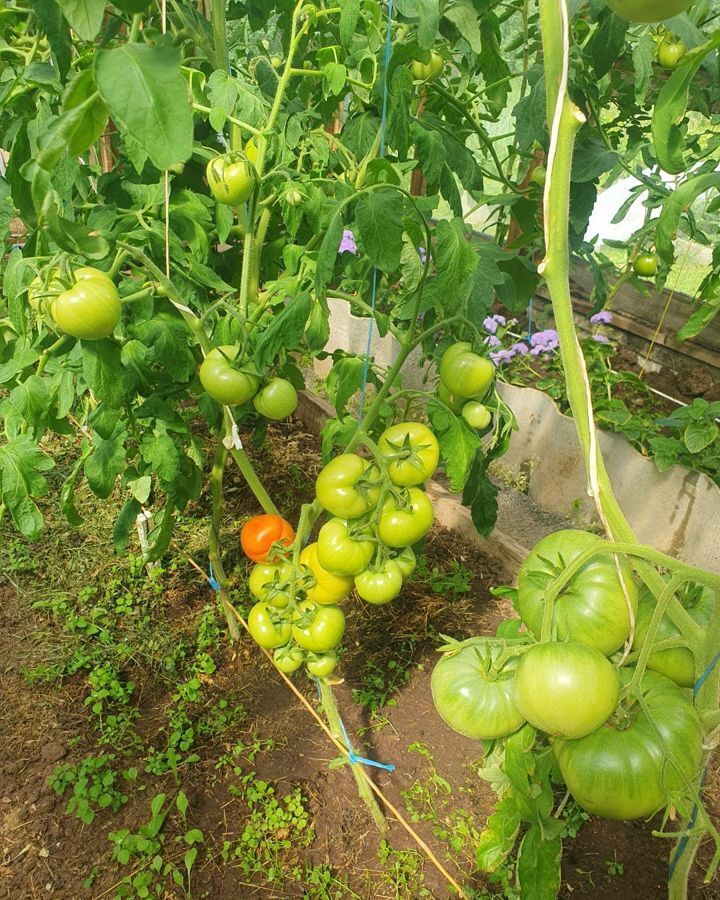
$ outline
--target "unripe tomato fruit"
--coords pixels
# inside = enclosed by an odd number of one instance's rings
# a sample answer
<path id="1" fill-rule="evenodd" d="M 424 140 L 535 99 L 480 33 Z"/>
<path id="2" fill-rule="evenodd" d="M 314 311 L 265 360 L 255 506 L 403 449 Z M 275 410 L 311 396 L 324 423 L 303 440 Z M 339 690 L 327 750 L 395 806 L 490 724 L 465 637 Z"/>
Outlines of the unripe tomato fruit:
<path id="1" fill-rule="evenodd" d="M 332 514 L 341 518 L 353 519 L 364 515 L 376 506 L 380 492 L 379 484 L 380 478 L 378 470 L 366 460 L 354 454 L 341 454 L 329 462 L 321 471 L 316 480 L 316 496 L 322 507 Z"/>
<path id="2" fill-rule="evenodd" d="M 420 81 L 434 81 L 442 72 L 444 68 L 444 60 L 437 52 L 431 51 L 430 59 L 427 64 L 417 60 L 412 61 L 412 71 L 414 79 Z"/>
<path id="3" fill-rule="evenodd" d="M 478 639 L 467 643 L 443 655 L 433 670 L 431 680 L 433 702 L 438 713 L 449 726 L 458 733 L 477 740 L 489 740 L 508 736 L 518 729 L 525 721 L 515 702 L 515 676 L 518 659 L 512 658 L 497 672 L 493 665 L 500 652 L 500 646 Z"/>
<path id="4" fill-rule="evenodd" d="M 30 307 L 35 311 L 39 311 L 41 303 L 46 302 L 50 305 L 57 295 L 65 290 L 64 284 L 55 277 L 58 271 L 56 267 L 49 275 L 38 274 L 31 282 L 28 288 L 27 296 Z"/>
<path id="5" fill-rule="evenodd" d="M 674 70 L 686 53 L 686 46 L 681 42 L 670 42 L 664 41 L 658 46 L 657 58 L 660 65 L 665 69 Z"/>
<path id="6" fill-rule="evenodd" d="M 212 159 L 208 164 L 206 170 L 206 176 L 211 193 L 218 202 L 228 205 L 237 206 L 247 201 L 253 193 L 256 181 L 254 173 L 249 162 L 243 155 L 236 153 L 229 153 Z"/>
<path id="7" fill-rule="evenodd" d="M 540 187 L 544 187 L 546 182 L 547 174 L 546 166 L 538 165 L 533 170 L 530 177 L 530 182 Z"/>
<path id="8" fill-rule="evenodd" d="M 493 380 L 495 372 L 494 366 L 489 360 L 472 352 L 470 343 L 460 342 L 453 345 L 446 351 L 441 360 L 439 369 L 441 381 L 449 392 L 457 397 L 469 399 L 473 398 L 478 399 L 485 393 Z"/>
<path id="9" fill-rule="evenodd" d="M 258 602 L 251 608 L 247 622 L 250 633 L 254 640 L 262 647 L 266 649 L 273 649 L 287 644 L 291 637 L 291 626 L 289 622 L 275 622 L 270 607 L 262 602 Z"/>
<path id="10" fill-rule="evenodd" d="M 334 650 L 330 650 L 323 653 L 307 653 L 306 666 L 308 672 L 312 675 L 319 678 L 328 677 L 335 669 L 337 665 L 337 656 Z"/>
<path id="11" fill-rule="evenodd" d="M 290 546 L 294 539 L 294 532 L 292 526 L 280 516 L 271 514 L 263 514 L 254 517 L 246 522 L 241 531 L 240 541 L 243 550 L 250 559 L 257 563 L 274 562 L 276 555 L 272 548 L 276 542 L 280 542 L 285 546 Z"/>
<path id="12" fill-rule="evenodd" d="M 403 578 L 401 568 L 395 560 L 387 559 L 380 569 L 368 569 L 355 576 L 355 588 L 359 596 L 369 603 L 377 605 L 388 603 L 400 594 L 402 588 Z"/>
<path id="13" fill-rule="evenodd" d="M 301 553 L 300 558 L 301 564 L 307 567 L 315 578 L 316 583 L 313 587 L 305 588 L 306 597 L 314 603 L 325 605 L 336 604 L 348 596 L 353 586 L 353 577 L 336 575 L 326 570 L 320 563 L 318 559 L 318 544 L 314 543 L 306 546 Z"/>
<path id="14" fill-rule="evenodd" d="M 309 651 L 316 653 L 323 653 L 335 649 L 342 639 L 345 628 L 345 617 L 343 611 L 338 606 L 330 605 L 319 606 L 311 601 L 307 600 L 299 603 L 293 616 L 292 635 L 297 644 Z"/>
<path id="15" fill-rule="evenodd" d="M 250 138 L 246 143 L 244 147 L 244 152 L 247 159 L 251 162 L 253 166 L 257 165 L 259 150 L 258 146 L 254 139 L 255 138 Z"/>
<path id="16" fill-rule="evenodd" d="M 290 382 L 281 378 L 273 378 L 253 397 L 253 404 L 258 413 L 271 420 L 278 421 L 285 419 L 296 410 L 298 403 L 298 395 L 296 390 Z"/>
<path id="17" fill-rule="evenodd" d="M 403 580 L 406 580 L 412 576 L 417 566 L 417 560 L 413 550 L 409 547 L 404 547 L 397 555 L 393 557 L 394 560 L 400 568 Z"/>
<path id="18" fill-rule="evenodd" d="M 619 16 L 631 22 L 638 23 L 655 23 L 667 20 L 687 10 L 691 4 L 692 0 L 605 0 L 609 8 Z"/>
<path id="19" fill-rule="evenodd" d="M 273 661 L 276 667 L 282 672 L 288 674 L 297 671 L 305 661 L 306 657 L 306 653 L 301 647 L 294 645 L 288 645 L 275 649 L 273 656 Z"/>
<path id="20" fill-rule="evenodd" d="M 380 540 L 389 547 L 401 548 L 411 546 L 421 539 L 430 529 L 434 520 L 434 514 L 431 502 L 423 491 L 416 487 L 410 487 L 407 493 L 407 502 L 404 506 L 399 504 L 394 497 L 389 497 L 384 504 L 379 517 L 377 530 Z"/>
<path id="21" fill-rule="evenodd" d="M 462 416 L 471 427 L 478 430 L 483 430 L 491 424 L 492 419 L 492 415 L 489 409 L 482 404 L 476 401 L 469 401 L 463 405 L 462 412 Z"/>
<path id="22" fill-rule="evenodd" d="M 516 674 L 516 701 L 520 711 L 530 724 L 552 736 L 568 739 L 581 738 L 603 725 L 615 710 L 619 699 L 620 683 L 617 670 L 599 650 L 574 642 L 548 642 L 534 645 L 521 657 Z"/>
<path id="23" fill-rule="evenodd" d="M 73 287 L 59 294 L 50 304 L 50 313 L 57 326 L 67 334 L 83 340 L 100 340 L 109 336 L 120 321 L 122 307 L 117 289 L 107 274 L 91 267 L 82 267 L 73 273 L 76 282 Z"/>
<path id="24" fill-rule="evenodd" d="M 552 749 L 568 789 L 580 806 L 592 814 L 615 820 L 637 819 L 651 816 L 670 802 L 675 792 L 684 791 L 686 781 L 693 781 L 697 776 L 702 756 L 702 731 L 698 715 L 685 691 L 663 676 L 647 670 L 641 680 L 640 691 L 649 714 L 635 701 L 621 718 L 620 709 L 612 720 L 583 738 L 568 741 L 552 740 Z M 633 668 L 621 668 L 620 673 L 622 685 L 629 683 Z M 668 760 L 671 755 L 681 772 Z"/>
<path id="25" fill-rule="evenodd" d="M 321 567 L 334 575 L 345 576 L 354 576 L 361 572 L 368 566 L 375 552 L 375 545 L 371 540 L 372 534 L 366 530 L 355 536 L 349 534 L 348 521 L 335 518 L 327 522 L 320 530 L 317 543 L 317 559 Z"/>
<path id="26" fill-rule="evenodd" d="M 233 363 L 241 352 L 239 346 L 223 345 L 213 349 L 208 353 L 200 367 L 199 376 L 203 387 L 210 397 L 225 405 L 232 406 L 239 405 L 248 401 L 256 394 L 259 384 L 259 379 L 253 374 L 241 371 L 234 367 Z"/>
<path id="27" fill-rule="evenodd" d="M 454 394 L 450 393 L 442 381 L 438 381 L 437 392 L 438 398 L 450 408 L 453 413 L 460 415 L 466 402 L 466 398 L 456 397 Z"/>
<path id="28" fill-rule="evenodd" d="M 279 563 L 257 563 L 252 569 L 248 583 L 249 590 L 258 600 L 262 600 L 273 606 L 281 608 L 286 607 L 293 598 L 286 587 L 293 579 L 295 570 L 292 564 L 287 562 Z M 280 589 L 279 585 L 283 585 L 283 589 Z"/>
<path id="29" fill-rule="evenodd" d="M 656 255 L 651 253 L 645 253 L 636 257 L 633 265 L 633 269 L 636 274 L 642 277 L 653 277 L 657 274 L 658 268 L 658 263 Z"/>
<path id="30" fill-rule="evenodd" d="M 392 482 L 401 486 L 410 486 L 422 484 L 433 475 L 438 465 L 440 451 L 437 439 L 431 430 L 424 424 L 415 422 L 405 422 L 391 426 L 383 432 L 378 441 L 378 447 L 382 454 L 388 458 L 388 473 Z"/>

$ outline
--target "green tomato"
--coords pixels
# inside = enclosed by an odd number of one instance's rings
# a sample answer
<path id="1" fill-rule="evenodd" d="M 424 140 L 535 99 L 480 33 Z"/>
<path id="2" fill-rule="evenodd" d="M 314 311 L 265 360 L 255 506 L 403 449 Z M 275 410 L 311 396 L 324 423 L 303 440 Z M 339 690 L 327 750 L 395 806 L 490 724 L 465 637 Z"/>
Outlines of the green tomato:
<path id="1" fill-rule="evenodd" d="M 678 65 L 686 53 L 686 46 L 681 42 L 674 42 L 662 41 L 657 50 L 657 58 L 660 65 L 665 69 L 674 70 Z"/>
<path id="2" fill-rule="evenodd" d="M 317 559 L 321 567 L 334 575 L 353 576 L 364 570 L 370 562 L 375 552 L 375 546 L 372 540 L 372 534 L 366 529 L 357 534 L 349 531 L 347 520 L 335 518 L 327 522 L 320 530 L 317 543 Z"/>
<path id="3" fill-rule="evenodd" d="M 477 430 L 484 430 L 492 423 L 492 415 L 489 409 L 482 404 L 475 401 L 467 401 L 462 408 L 462 416 L 471 427 Z"/>
<path id="4" fill-rule="evenodd" d="M 394 560 L 400 568 L 402 575 L 404 581 L 408 580 L 413 574 L 417 565 L 417 560 L 413 550 L 409 547 L 404 547 L 397 555 L 393 557 Z"/>
<path id="5" fill-rule="evenodd" d="M 290 382 L 281 378 L 273 378 L 253 397 L 253 404 L 258 413 L 268 419 L 277 421 L 285 419 L 294 413 L 298 404 L 298 395 L 296 390 Z"/>
<path id="6" fill-rule="evenodd" d="M 431 430 L 424 424 L 415 422 L 405 422 L 391 426 L 383 432 L 378 441 L 378 448 L 388 461 L 388 473 L 392 482 L 397 485 L 404 486 L 420 485 L 434 474 L 438 464 L 440 451 L 437 439 Z"/>
<path id="7" fill-rule="evenodd" d="M 656 255 L 651 253 L 645 253 L 637 256 L 633 264 L 633 271 L 638 275 L 642 277 L 653 277 L 657 274 L 658 268 L 658 261 Z"/>
<path id="8" fill-rule="evenodd" d="M 276 620 L 276 614 L 268 604 L 263 602 L 258 602 L 251 608 L 247 622 L 250 633 L 254 640 L 262 647 L 266 649 L 272 649 L 280 647 L 288 643 L 292 634 L 290 622 Z"/>
<path id="9" fill-rule="evenodd" d="M 255 188 L 256 180 L 252 167 L 243 154 L 236 152 L 232 152 L 212 159 L 207 165 L 206 174 L 211 193 L 218 202 L 232 206 L 237 206 L 247 201 L 251 196 Z"/>
<path id="10" fill-rule="evenodd" d="M 386 546 L 399 548 L 411 546 L 421 539 L 430 529 L 434 520 L 434 515 L 432 505 L 425 493 L 416 487 L 410 487 L 407 492 L 407 501 L 403 506 L 393 496 L 387 499 L 380 514 L 377 529 L 379 538 Z"/>
<path id="11" fill-rule="evenodd" d="M 287 606 L 294 597 L 294 591 L 289 590 L 295 575 L 295 568 L 290 562 L 272 563 L 256 563 L 251 572 L 248 585 L 250 591 L 258 600 L 262 600 L 274 607 L 283 608 Z"/>
<path id="12" fill-rule="evenodd" d="M 530 178 L 530 182 L 540 187 L 544 187 L 547 179 L 547 172 L 546 167 L 542 165 L 537 165 L 532 171 Z"/>
<path id="13" fill-rule="evenodd" d="M 702 730 L 698 715 L 685 691 L 663 676 L 646 670 L 639 690 L 650 716 L 645 713 L 635 698 L 627 710 L 620 711 L 606 724 L 579 740 L 552 740 L 552 749 L 568 789 L 580 806 L 593 815 L 616 820 L 647 818 L 670 803 L 674 794 L 685 789 L 685 781 L 695 781 L 702 758 Z M 629 683 L 633 669 L 620 669 L 621 684 Z M 678 763 L 680 772 L 669 761 L 670 756 Z"/>
<path id="14" fill-rule="evenodd" d="M 300 557 L 300 563 L 310 571 L 315 583 L 311 586 L 305 586 L 306 598 L 317 604 L 335 605 L 348 596 L 353 586 L 353 579 L 349 576 L 341 576 L 333 574 L 320 565 L 317 554 L 318 544 L 313 543 L 306 546 L 302 551 Z"/>
<path id="15" fill-rule="evenodd" d="M 242 371 L 233 365 L 241 351 L 239 346 L 223 345 L 213 349 L 208 353 L 200 367 L 199 374 L 200 380 L 206 392 L 215 400 L 225 405 L 232 406 L 243 404 L 252 398 L 258 390 L 259 380 L 254 374 Z"/>
<path id="16" fill-rule="evenodd" d="M 655 23 L 667 20 L 686 11 L 691 4 L 692 0 L 606 0 L 608 7 L 620 17 L 635 23 Z"/>
<path id="17" fill-rule="evenodd" d="M 341 518 L 353 519 L 365 515 L 377 505 L 380 492 L 380 475 L 376 468 L 366 460 L 354 454 L 341 454 L 332 460 L 322 469 L 316 481 L 316 496 L 321 506 L 330 513 Z"/>
<path id="18" fill-rule="evenodd" d="M 682 687 L 692 688 L 696 680 L 695 661 L 694 655 L 689 647 L 678 647 L 650 653 L 647 663 L 647 667 L 666 676 Z M 689 585 L 681 599 L 684 606 L 697 624 L 705 629 L 716 615 L 717 603 L 713 591 L 696 585 Z M 645 641 L 656 604 L 654 597 L 647 587 L 643 586 L 640 591 L 640 595 L 634 633 L 633 650 L 639 652 Z M 680 632 L 673 624 L 666 612 L 661 620 L 656 636 L 656 642 L 681 637 Z"/>
<path id="19" fill-rule="evenodd" d="M 40 307 L 43 302 L 50 304 L 58 294 L 63 292 L 65 288 L 62 282 L 56 277 L 58 273 L 58 269 L 54 268 L 51 272 L 44 274 L 39 273 L 31 282 L 28 288 L 27 295 L 29 304 L 33 310 L 39 311 Z"/>
<path id="20" fill-rule="evenodd" d="M 450 347 L 443 356 L 440 363 L 440 379 L 450 393 L 460 398 L 479 399 L 486 393 L 494 378 L 495 370 L 491 361 L 472 352 L 470 343 L 460 342 Z"/>
<path id="21" fill-rule="evenodd" d="M 550 735 L 568 739 L 581 738 L 598 728 L 612 715 L 618 703 L 620 686 L 617 670 L 598 649 L 573 642 L 535 644 L 520 658 L 516 678 L 516 701 L 520 711 L 530 724 Z"/>
<path id="22" fill-rule="evenodd" d="M 415 59 L 412 63 L 412 71 L 414 79 L 420 81 L 434 81 L 442 72 L 444 68 L 444 60 L 437 52 L 431 51 L 429 62 L 424 63 Z"/>
<path id="23" fill-rule="evenodd" d="M 342 639 L 345 628 L 345 617 L 341 608 L 334 605 L 318 605 L 309 600 L 299 603 L 293 616 L 292 635 L 297 644 L 309 651 L 316 653 L 323 653 L 336 648 Z"/>
<path id="24" fill-rule="evenodd" d="M 369 603 L 377 605 L 385 604 L 397 597 L 402 589 L 403 577 L 401 567 L 394 561 L 388 558 L 379 569 L 368 569 L 355 576 L 355 588 L 359 596 Z"/>
<path id="25" fill-rule="evenodd" d="M 553 613 L 553 624 L 559 641 L 575 641 L 596 648 L 606 655 L 614 653 L 629 638 L 631 627 L 630 613 L 623 586 L 623 582 L 633 611 L 637 610 L 638 590 L 631 569 L 624 559 L 619 562 L 624 581 L 620 580 L 613 555 L 603 552 L 594 556 L 582 566 L 555 601 Z M 519 571 L 517 609 L 523 621 L 534 636 L 540 640 L 545 604 L 545 593 L 552 582 L 579 556 L 593 547 L 602 549 L 603 540 L 594 535 L 577 530 L 561 530 L 545 537 L 534 547 Z"/>
<path id="26" fill-rule="evenodd" d="M 438 398 L 450 408 L 453 413 L 460 415 L 466 402 L 466 398 L 459 398 L 449 392 L 442 381 L 438 382 L 437 390 Z"/>
<path id="27" fill-rule="evenodd" d="M 334 650 L 330 650 L 323 653 L 310 653 L 307 655 L 306 666 L 308 672 L 312 675 L 319 678 L 328 677 L 335 669 L 337 665 L 337 656 Z"/>
<path id="28" fill-rule="evenodd" d="M 67 334 L 83 340 L 100 340 L 109 336 L 120 321 L 122 307 L 117 289 L 105 272 L 88 267 L 84 267 L 73 273 L 76 281 L 73 287 L 59 294 L 50 304 L 50 313 L 57 326 Z"/>
<path id="29" fill-rule="evenodd" d="M 306 653 L 302 648 L 295 645 L 287 645 L 274 650 L 273 657 L 273 661 L 276 667 L 282 672 L 289 674 L 298 670 L 306 660 Z"/>
<path id="30" fill-rule="evenodd" d="M 454 731 L 473 739 L 488 740 L 506 737 L 522 726 L 525 721 L 515 701 L 515 685 L 517 658 L 512 658 L 499 669 L 496 665 L 501 646 L 479 638 L 467 642 L 444 654 L 434 668 L 431 677 L 431 687 L 434 706 L 441 717 Z"/>

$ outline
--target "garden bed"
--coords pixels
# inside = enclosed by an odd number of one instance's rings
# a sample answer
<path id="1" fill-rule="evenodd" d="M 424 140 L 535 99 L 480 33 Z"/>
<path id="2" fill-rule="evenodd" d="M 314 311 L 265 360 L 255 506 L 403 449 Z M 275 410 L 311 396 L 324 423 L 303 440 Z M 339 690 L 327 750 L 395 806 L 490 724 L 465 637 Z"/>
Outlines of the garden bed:
<path id="1" fill-rule="evenodd" d="M 182 521 L 164 571 L 148 579 L 137 557 L 108 558 L 115 503 L 102 504 L 83 492 L 79 504 L 87 523 L 74 533 L 53 517 L 40 544 L 31 545 L 9 533 L 2 534 L 1 566 L 5 574 L 0 635 L 3 673 L 0 785 L 0 896 L 14 897 L 99 898 L 117 896 L 124 878 L 147 875 L 170 896 L 184 896 L 173 883 L 172 868 L 184 873 L 183 858 L 192 840 L 200 848 L 190 876 L 192 897 L 441 898 L 449 895 L 444 883 L 394 821 L 384 844 L 357 798 L 354 783 L 327 740 L 247 638 L 235 649 L 226 644 L 211 592 L 187 562 L 190 557 L 206 567 L 207 508 L 196 505 Z M 457 637 L 490 632 L 511 610 L 488 590 L 513 578 L 498 559 L 439 526 L 433 529 L 418 576 L 396 602 L 374 609 L 351 600 L 338 703 L 359 751 L 398 767 L 393 774 L 378 770 L 377 781 L 456 877 L 481 895 L 503 891 L 474 872 L 474 845 L 494 802 L 491 789 L 476 773 L 481 745 L 450 732 L 432 709 L 429 678 L 440 633 Z M 590 821 L 566 850 L 562 898 L 665 897 L 667 842 L 650 838 L 650 825 Z M 316 439 L 296 426 L 272 427 L 267 447 L 252 454 L 263 479 L 272 484 L 284 513 L 295 519 L 319 467 Z M 58 796 L 47 781 L 59 767 L 115 755 L 98 768 L 108 805 L 86 823 L 64 812 L 73 788 Z M 222 526 L 227 567 L 235 576 L 234 600 L 242 610 L 250 603 L 243 587 L 246 567 L 237 545 L 238 522 L 256 507 L 235 469 L 226 478 L 227 514 Z M 152 875 L 152 853 L 133 852 L 124 865 L 114 859 L 109 833 L 135 833 L 150 820 L 152 800 L 163 792 L 167 807 L 182 789 L 188 803 L 184 818 L 176 803 L 158 831 L 161 875 Z M 693 896 L 701 900 L 720 897 L 717 887 L 696 888 Z M 57 447 L 58 482 L 71 463 Z M 297 681 L 310 699 L 315 688 L 303 677 Z"/>

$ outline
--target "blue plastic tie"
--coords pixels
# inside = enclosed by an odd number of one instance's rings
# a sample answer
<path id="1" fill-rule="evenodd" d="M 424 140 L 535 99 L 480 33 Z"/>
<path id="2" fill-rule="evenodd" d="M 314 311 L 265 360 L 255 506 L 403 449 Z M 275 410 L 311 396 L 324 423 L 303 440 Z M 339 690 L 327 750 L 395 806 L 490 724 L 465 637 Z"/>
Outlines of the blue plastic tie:
<path id="1" fill-rule="evenodd" d="M 718 652 L 705 670 L 695 683 L 693 690 L 693 696 L 695 697 L 704 683 L 710 675 L 720 660 L 720 650 Z"/>
<path id="2" fill-rule="evenodd" d="M 211 587 L 217 592 L 221 591 L 221 586 L 215 577 L 212 562 L 210 562 L 210 571 L 209 582 Z"/>
<path id="3" fill-rule="evenodd" d="M 393 13 L 393 0 L 388 1 L 388 18 L 386 38 L 385 61 L 383 76 L 383 97 L 382 106 L 380 158 L 384 158 L 386 150 L 387 112 L 389 92 L 388 87 L 388 70 L 391 58 L 392 44 L 392 34 L 391 30 Z M 374 325 L 374 316 L 371 316 L 368 328 L 368 334 L 366 346 L 365 362 L 363 371 L 358 421 L 362 422 L 365 403 Z M 377 291 L 377 270 L 374 266 L 372 276 L 372 287 L 371 308 L 374 315 L 376 309 Z"/>
<path id="4" fill-rule="evenodd" d="M 338 715 L 339 720 L 347 751 L 349 760 L 351 764 L 361 764 L 383 769 L 390 772 L 395 771 L 396 767 L 394 764 L 387 764 L 378 762 L 358 755 L 354 752 L 345 726 L 340 716 Z M 319 677 L 315 679 L 318 697 L 321 698 L 321 691 Z"/>

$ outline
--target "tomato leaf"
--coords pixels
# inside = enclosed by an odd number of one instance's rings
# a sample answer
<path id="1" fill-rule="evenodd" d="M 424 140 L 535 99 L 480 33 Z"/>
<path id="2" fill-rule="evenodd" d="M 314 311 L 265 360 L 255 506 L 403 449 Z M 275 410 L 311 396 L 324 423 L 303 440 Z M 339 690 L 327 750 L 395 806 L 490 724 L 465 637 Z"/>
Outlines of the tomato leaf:
<path id="1" fill-rule="evenodd" d="M 294 348 L 299 342 L 303 334 L 311 310 L 312 302 L 310 294 L 301 294 L 290 299 L 280 312 L 275 314 L 272 321 L 259 337 L 255 350 L 254 361 L 260 372 L 266 369 L 275 359 L 281 349 L 285 347 Z"/>
<path id="2" fill-rule="evenodd" d="M 445 313 L 450 315 L 458 311 L 466 300 L 472 287 L 472 276 L 480 260 L 469 242 L 465 225 L 461 219 L 457 218 L 450 221 L 444 220 L 439 222 L 436 229 L 437 241 L 435 256 L 437 271 L 437 296 L 444 298 L 443 307 Z"/>
<path id="3" fill-rule="evenodd" d="M 459 491 L 463 489 L 469 478 L 472 466 L 481 445 L 481 441 L 476 431 L 467 424 L 464 419 L 455 415 L 443 404 L 434 400 L 429 400 L 427 410 L 432 426 L 440 446 L 441 455 L 453 491 Z"/>
<path id="4" fill-rule="evenodd" d="M 492 872 L 498 869 L 506 859 L 514 846 L 519 830 L 521 821 L 516 802 L 513 796 L 506 796 L 496 805 L 494 813 L 488 818 L 486 827 L 481 834 L 476 847 L 476 859 L 478 867 L 485 872 Z"/>
<path id="5" fill-rule="evenodd" d="M 57 197 L 54 191 L 50 191 L 45 197 L 38 220 L 39 225 L 60 248 L 70 253 L 79 255 L 91 260 L 98 260 L 103 259 L 110 253 L 110 247 L 106 239 L 96 231 L 80 223 L 71 221 L 59 215 L 57 203 Z M 35 171 L 40 173 L 39 168 Z"/>
<path id="6" fill-rule="evenodd" d="M 355 393 L 361 389 L 365 364 L 364 357 L 344 355 L 336 359 L 327 377 L 327 383 L 328 395 L 339 415 L 346 408 L 348 401 Z M 376 386 L 380 385 L 379 379 L 375 376 L 370 368 L 368 372 L 368 381 Z"/>
<path id="7" fill-rule="evenodd" d="M 349 47 L 354 36 L 357 26 L 360 14 L 360 0 L 345 0 L 342 6 L 339 23 L 340 37 L 344 46 Z"/>
<path id="8" fill-rule="evenodd" d="M 83 40 L 90 41 L 94 40 L 98 33 L 102 24 L 106 5 L 105 0 L 56 0 L 72 30 Z"/>
<path id="9" fill-rule="evenodd" d="M 487 473 L 487 460 L 482 453 L 477 453 L 463 491 L 463 504 L 470 509 L 473 524 L 481 535 L 486 536 L 490 534 L 496 522 L 498 509 L 497 496 L 499 490 L 490 480 Z"/>
<path id="10" fill-rule="evenodd" d="M 99 341 L 88 341 L 82 342 L 83 359 L 83 375 L 88 385 L 95 394 L 98 400 L 106 400 L 109 406 L 118 409 L 123 406 L 127 395 L 127 374 L 121 363 L 121 354 L 120 347 L 109 339 Z"/>
<path id="11" fill-rule="evenodd" d="M 657 220 L 655 236 L 658 254 L 669 264 L 673 262 L 675 255 L 674 243 L 683 213 L 687 211 L 698 197 L 705 192 L 720 186 L 720 173 L 712 172 L 694 177 L 686 181 L 673 191 L 663 204 L 661 213 Z"/>
<path id="12" fill-rule="evenodd" d="M 389 273 L 395 272 L 399 267 L 402 248 L 404 200 L 401 194 L 392 189 L 378 189 L 360 197 L 356 206 L 356 220 L 360 237 L 364 250 L 372 264 L 382 271 Z"/>
<path id="13" fill-rule="evenodd" d="M 48 489 L 48 484 L 43 474 L 54 467 L 54 461 L 41 450 L 31 439 L 29 435 L 21 435 L 0 446 L 0 497 L 9 511 L 18 530 L 27 538 L 34 539 L 39 537 L 43 528 L 43 517 L 33 499 L 46 495 Z"/>
<path id="14" fill-rule="evenodd" d="M 97 51 L 94 63 L 95 80 L 101 95 L 112 115 L 122 123 L 127 131 L 144 149 L 154 164 L 162 170 L 186 161 L 192 153 L 193 133 L 193 114 L 189 103 L 187 84 L 181 72 L 179 50 L 169 44 L 148 45 L 135 42 Z"/>
<path id="15" fill-rule="evenodd" d="M 128 499 L 124 504 L 116 520 L 113 528 L 112 537 L 114 549 L 119 553 L 123 552 L 126 548 L 128 543 L 130 533 L 136 521 L 137 516 L 141 511 L 141 505 L 134 497 Z"/>
<path id="16" fill-rule="evenodd" d="M 125 462 L 125 452 L 124 441 L 126 434 L 120 427 L 112 438 L 106 440 L 96 433 L 92 438 L 93 451 L 87 458 L 84 465 L 84 472 L 91 490 L 100 498 L 106 498 L 111 494 L 114 488 L 116 479 L 122 470 Z"/>
<path id="17" fill-rule="evenodd" d="M 517 871 L 521 900 L 554 900 L 558 895 L 561 881 L 560 862 L 562 850 L 562 840 L 558 837 L 548 840 L 543 840 L 539 827 L 533 824 L 526 833 L 520 845 L 518 856 Z"/>

